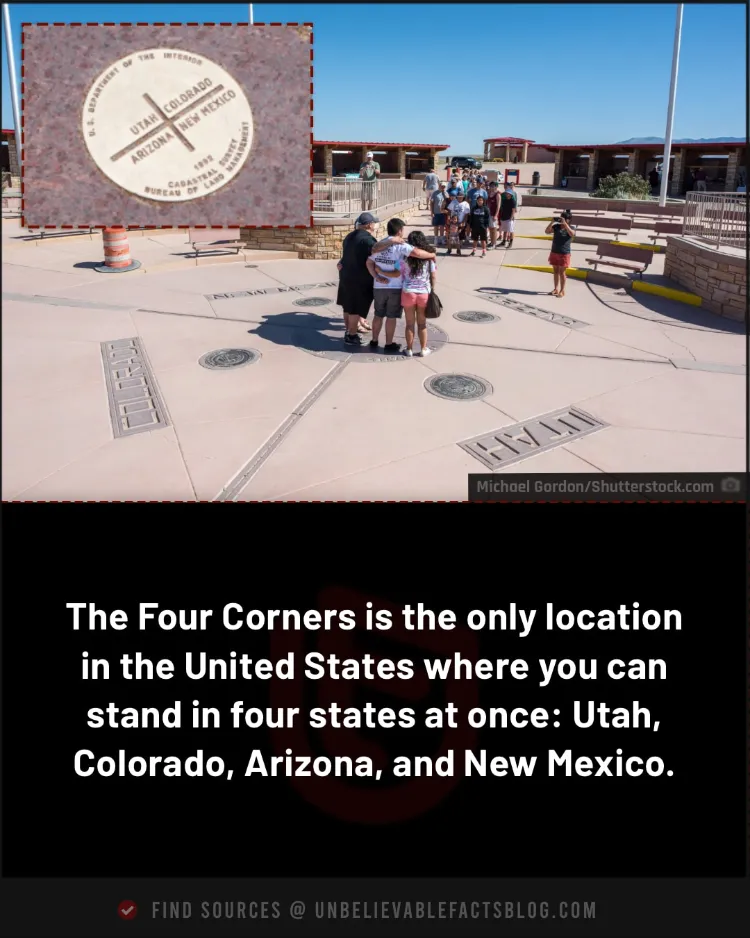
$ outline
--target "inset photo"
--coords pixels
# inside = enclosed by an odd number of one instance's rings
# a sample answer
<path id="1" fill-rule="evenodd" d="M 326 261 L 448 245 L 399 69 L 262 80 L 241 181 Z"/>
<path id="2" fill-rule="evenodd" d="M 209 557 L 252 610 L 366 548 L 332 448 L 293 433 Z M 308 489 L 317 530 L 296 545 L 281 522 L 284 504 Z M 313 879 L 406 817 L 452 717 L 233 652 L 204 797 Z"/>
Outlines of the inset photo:
<path id="1" fill-rule="evenodd" d="M 27 226 L 113 227 L 118 226 L 308 227 L 311 223 L 311 26 L 194 25 L 26 25 L 23 30 L 23 214 Z"/>

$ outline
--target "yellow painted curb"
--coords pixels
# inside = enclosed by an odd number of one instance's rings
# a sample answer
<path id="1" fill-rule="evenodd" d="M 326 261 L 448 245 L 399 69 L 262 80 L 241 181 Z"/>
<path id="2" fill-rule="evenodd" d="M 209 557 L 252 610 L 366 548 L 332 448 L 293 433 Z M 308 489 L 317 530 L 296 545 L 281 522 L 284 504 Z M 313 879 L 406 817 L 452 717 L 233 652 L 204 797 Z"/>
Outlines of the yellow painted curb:
<path id="1" fill-rule="evenodd" d="M 661 286 L 637 280 L 627 282 L 624 287 L 630 286 L 634 290 L 664 297 L 698 307 L 702 305 L 702 298 L 691 293 Z M 507 268 L 533 270 L 539 272 L 552 273 L 554 269 L 550 266 L 539 266 L 504 264 L 503 267 Z M 566 272 L 568 276 L 577 279 L 586 280 L 590 271 L 586 269 L 568 268 Z"/>
<path id="2" fill-rule="evenodd" d="M 527 235 L 516 232 L 514 232 L 514 236 L 517 237 L 529 239 L 546 240 L 553 241 L 553 235 Z"/>
<path id="3" fill-rule="evenodd" d="M 523 218 L 517 215 L 516 220 L 519 221 L 523 220 L 524 221 L 550 221 L 554 220 L 553 216 L 546 217 L 530 218 L 524 216 Z"/>
<path id="4" fill-rule="evenodd" d="M 638 248 L 656 253 L 661 253 L 664 251 L 664 247 L 660 245 L 651 245 L 643 243 L 633 242 L 611 241 L 609 244 Z"/>
<path id="5" fill-rule="evenodd" d="M 552 266 L 513 265 L 508 264 L 504 264 L 503 267 L 505 268 L 524 269 L 548 273 L 553 273 Z M 574 268 L 567 268 L 566 271 L 567 276 L 577 279 L 585 280 L 589 274 L 589 270 Z"/>
<path id="6" fill-rule="evenodd" d="M 632 288 L 638 291 L 660 296 L 695 306 L 702 306 L 702 298 L 694 294 L 657 285 L 636 280 L 632 282 Z"/>

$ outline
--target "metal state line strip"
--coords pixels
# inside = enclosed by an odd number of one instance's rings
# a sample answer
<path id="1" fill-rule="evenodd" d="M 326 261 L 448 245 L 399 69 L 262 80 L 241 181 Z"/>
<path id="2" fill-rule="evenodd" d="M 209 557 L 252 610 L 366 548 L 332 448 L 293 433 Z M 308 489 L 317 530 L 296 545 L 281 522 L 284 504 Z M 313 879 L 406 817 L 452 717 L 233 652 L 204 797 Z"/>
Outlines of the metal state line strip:
<path id="1" fill-rule="evenodd" d="M 278 429 L 251 459 L 222 490 L 214 500 L 218 502 L 234 501 L 241 493 L 290 432 L 331 384 L 337 379 L 348 364 L 348 359 L 336 364 L 295 408 Z"/>

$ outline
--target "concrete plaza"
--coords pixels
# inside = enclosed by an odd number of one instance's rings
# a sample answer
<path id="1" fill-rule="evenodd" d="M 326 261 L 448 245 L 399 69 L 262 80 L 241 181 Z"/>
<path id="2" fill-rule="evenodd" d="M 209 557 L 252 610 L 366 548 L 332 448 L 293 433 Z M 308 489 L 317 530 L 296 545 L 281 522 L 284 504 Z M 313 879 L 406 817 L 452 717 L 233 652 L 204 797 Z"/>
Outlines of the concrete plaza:
<path id="1" fill-rule="evenodd" d="M 597 419 L 601 429 L 521 459 L 499 472 L 744 471 L 746 456 L 746 342 L 743 325 L 663 297 L 569 279 L 565 298 L 551 297 L 552 276 L 508 265 L 546 265 L 549 242 L 522 237 L 543 234 L 545 209 L 522 208 L 513 249 L 492 251 L 485 258 L 438 255 L 438 291 L 445 309 L 433 332 L 435 353 L 426 359 L 389 358 L 364 348 L 351 354 L 344 346 L 341 310 L 336 305 L 336 261 L 308 261 L 269 252 L 190 257 L 189 240 L 223 233 L 151 232 L 131 236 L 131 253 L 143 266 L 125 274 L 100 274 L 102 243 L 100 234 L 34 239 L 13 220 L 3 220 L 3 500 L 464 500 L 468 474 L 487 470 L 461 443 L 571 406 Z M 165 418 L 155 429 L 117 436 L 101 345 L 137 338 L 160 399 Z M 451 373 L 480 379 L 486 393 L 478 400 L 448 400 L 426 390 L 428 379 Z M 198 363 L 204 354 L 227 347 L 258 352 L 255 362 L 237 368 L 209 370 Z M 574 243 L 573 265 L 584 268 L 595 247 Z M 663 282 L 663 255 L 657 255 L 645 280 Z M 488 322 L 461 321 L 453 315 L 467 311 L 493 314 Z M 431 235 L 426 214 L 411 221 Z M 647 232 L 632 231 L 626 240 L 646 240 Z"/>

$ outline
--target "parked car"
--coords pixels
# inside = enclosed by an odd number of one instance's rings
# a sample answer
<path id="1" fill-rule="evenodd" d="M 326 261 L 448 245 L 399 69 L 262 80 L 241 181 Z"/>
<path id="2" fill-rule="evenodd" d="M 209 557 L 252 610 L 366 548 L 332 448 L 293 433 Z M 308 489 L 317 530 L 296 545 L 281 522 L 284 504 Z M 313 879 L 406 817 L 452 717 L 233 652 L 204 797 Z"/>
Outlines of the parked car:
<path id="1" fill-rule="evenodd" d="M 452 158 L 450 164 L 451 168 L 474 169 L 482 169 L 482 162 L 471 157 L 457 156 Z"/>

